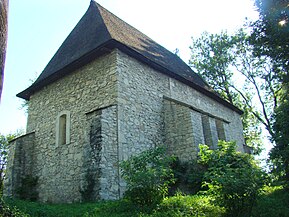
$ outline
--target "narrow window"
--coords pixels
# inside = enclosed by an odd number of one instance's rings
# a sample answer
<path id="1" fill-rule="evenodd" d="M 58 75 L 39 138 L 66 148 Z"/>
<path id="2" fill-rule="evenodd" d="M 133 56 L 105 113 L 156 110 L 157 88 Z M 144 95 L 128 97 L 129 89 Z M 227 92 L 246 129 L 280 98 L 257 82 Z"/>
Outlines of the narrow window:
<path id="1" fill-rule="evenodd" d="M 218 140 L 223 140 L 225 141 L 226 139 L 224 127 L 224 125 L 223 121 L 222 121 L 218 119 L 215 120 L 217 130 L 218 138 Z"/>
<path id="2" fill-rule="evenodd" d="M 66 123 L 67 119 L 67 115 L 65 114 L 64 114 L 60 116 L 59 121 L 59 144 L 61 145 L 66 144 L 66 131 L 67 127 Z"/>
<path id="3" fill-rule="evenodd" d="M 204 136 L 205 144 L 212 148 L 213 144 L 212 135 L 209 119 L 210 118 L 206 115 L 202 115 L 202 120 L 203 134 Z"/>
<path id="4" fill-rule="evenodd" d="M 62 145 L 70 143 L 70 112 L 66 111 L 64 111 L 60 113 L 57 118 L 56 133 L 56 145 Z"/>

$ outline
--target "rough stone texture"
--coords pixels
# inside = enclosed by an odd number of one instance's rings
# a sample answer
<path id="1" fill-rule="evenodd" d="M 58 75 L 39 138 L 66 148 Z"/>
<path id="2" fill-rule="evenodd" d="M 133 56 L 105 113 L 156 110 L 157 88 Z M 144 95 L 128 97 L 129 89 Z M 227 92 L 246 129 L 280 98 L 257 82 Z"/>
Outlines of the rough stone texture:
<path id="1" fill-rule="evenodd" d="M 118 185 L 119 181 L 119 170 L 117 136 L 117 106 L 108 106 L 110 107 L 101 108 L 87 114 L 87 130 L 88 134 L 87 136 L 88 140 L 84 149 L 84 172 L 82 175 L 81 191 L 82 197 L 82 201 L 92 201 L 102 199 L 119 199 L 119 189 Z"/>
<path id="2" fill-rule="evenodd" d="M 100 179 L 100 183 L 101 189 L 99 193 L 101 199 L 107 200 L 112 199 L 119 199 L 119 165 L 117 137 L 117 106 L 112 106 L 102 111 L 102 116 L 101 120 L 102 128 L 102 150 L 101 157 L 100 168 L 102 172 L 102 175 Z"/>
<path id="3" fill-rule="evenodd" d="M 119 138 L 120 160 L 126 159 L 131 155 L 136 154 L 140 152 L 156 145 L 162 144 L 167 146 L 171 153 L 178 155 L 181 160 L 187 160 L 195 156 L 199 143 L 205 142 L 205 137 L 203 133 L 202 116 L 207 116 L 208 120 L 208 126 L 211 132 L 211 137 L 212 145 L 217 144 L 218 134 L 215 120 L 223 121 L 225 130 L 226 140 L 236 140 L 239 151 L 243 151 L 243 144 L 242 125 L 240 115 L 206 96 L 176 80 L 154 70 L 148 66 L 137 61 L 124 53 L 118 52 L 118 106 Z M 124 192 L 124 185 L 122 181 L 120 184 L 121 192 Z M 197 123 L 189 123 L 189 119 Z"/>
<path id="4" fill-rule="evenodd" d="M 91 112 L 87 114 L 87 133 L 88 133 L 87 137 L 88 141 L 85 143 L 86 147 L 84 147 L 84 171 L 82 175 L 82 182 L 80 186 L 80 190 L 82 197 L 82 201 L 91 201 L 95 200 L 100 199 L 99 194 L 101 186 L 99 180 L 101 176 L 101 171 L 100 167 L 102 147 L 101 122 L 102 109 L 98 109 L 98 110 Z"/>
<path id="5" fill-rule="evenodd" d="M 32 131 L 32 133 L 22 136 L 15 140 L 10 143 L 9 154 L 6 171 L 6 177 L 4 185 L 5 185 L 4 191 L 4 195 L 9 196 L 17 196 L 17 190 L 22 186 L 21 180 L 26 176 L 32 176 L 33 174 L 32 170 L 35 158 L 34 147 L 35 135 Z"/>
<path id="6" fill-rule="evenodd" d="M 217 130 L 217 136 L 219 140 L 226 140 L 226 137 L 224 127 L 225 123 L 223 121 L 216 119 L 215 122 Z"/>
<path id="7" fill-rule="evenodd" d="M 212 148 L 213 148 L 213 140 L 211 127 L 210 123 L 210 119 L 209 119 L 208 115 L 202 114 L 202 122 L 203 130 L 204 140 L 205 144 L 206 144 Z"/>
<path id="8" fill-rule="evenodd" d="M 196 120 L 199 122 L 191 124 L 193 128 L 197 129 L 192 133 L 200 136 L 201 125 L 200 121 L 202 116 L 207 116 L 213 140 L 217 141 L 218 135 L 215 120 L 223 121 L 224 125 L 226 138 L 228 140 L 236 140 L 240 151 L 244 142 L 242 132 L 242 125 L 239 114 L 224 106 L 204 95 L 176 80 L 160 73 L 122 53 L 118 51 L 118 75 L 119 95 L 118 99 L 119 111 L 119 119 L 122 130 L 120 141 L 120 146 L 122 147 L 124 159 L 126 158 L 127 153 L 136 153 L 135 141 L 147 145 L 143 148 L 147 148 L 156 144 L 164 144 L 164 120 L 165 115 L 163 115 L 166 105 L 163 99 L 168 99 L 179 103 L 179 111 L 183 110 L 183 114 L 171 114 L 171 116 L 175 115 L 176 120 L 186 116 L 184 111 L 190 108 L 192 120 Z M 189 126 L 186 133 L 192 129 Z M 203 142 L 202 138 L 197 141 Z M 140 150 L 142 145 L 138 145 Z M 134 128 L 134 132 L 130 131 Z M 133 132 L 135 136 L 131 135 Z"/>
<path id="9" fill-rule="evenodd" d="M 216 119 L 211 117 L 209 119 L 209 125 L 211 130 L 212 142 L 212 147 L 210 148 L 215 149 L 216 149 L 218 145 L 218 139 L 219 141 L 218 134 L 216 124 Z"/>
<path id="10" fill-rule="evenodd" d="M 28 137 L 31 143 L 27 141 L 23 143 L 23 150 L 33 149 L 33 163 L 29 164 L 29 170 L 33 176 L 39 177 L 38 191 L 40 201 L 58 203 L 105 199 L 118 199 L 125 191 L 125 183 L 120 176 L 119 162 L 157 145 L 165 145 L 170 153 L 178 156 L 183 162 L 196 157 L 199 144 L 211 141 L 211 145 L 217 146 L 217 139 L 236 140 L 239 150 L 243 151 L 242 125 L 240 115 L 210 98 L 176 80 L 165 75 L 134 59 L 118 50 L 115 50 L 109 54 L 101 57 L 72 73 L 37 92 L 31 96 L 28 115 L 27 133 L 36 132 Z M 70 139 L 68 144 L 56 146 L 57 119 L 64 110 L 69 112 Z M 10 160 L 8 183 L 13 171 L 20 175 L 22 169 Z M 15 155 L 18 146 L 14 144 L 10 155 Z M 7 189 L 7 194 L 13 195 L 14 186 Z M 206 131 L 210 132 L 207 136 Z"/>
<path id="11" fill-rule="evenodd" d="M 202 114 L 199 112 L 192 110 L 191 109 L 191 114 L 193 126 L 194 142 L 194 143 L 196 147 L 195 149 L 198 151 L 199 151 L 199 149 L 198 145 L 201 144 L 205 144 L 205 138 L 203 132 L 202 118 Z"/>
<path id="12" fill-rule="evenodd" d="M 31 96 L 29 107 L 28 116 L 27 132 L 35 132 L 35 159 L 33 165 L 33 174 L 39 178 L 39 200 L 43 202 L 51 202 L 56 203 L 82 201 L 81 191 L 81 183 L 85 183 L 85 175 L 87 171 L 84 155 L 89 142 L 87 128 L 87 120 L 86 113 L 115 104 L 117 99 L 116 72 L 116 51 L 110 54 L 102 57 L 71 74 L 57 81 Z M 66 110 L 70 112 L 71 127 L 70 132 L 70 144 L 56 146 L 56 120 L 59 113 Z M 105 165 L 101 167 L 111 168 L 110 162 Z M 105 162 L 100 162 L 100 164 L 105 164 Z"/>
<path id="13" fill-rule="evenodd" d="M 177 156 L 180 160 L 187 161 L 191 160 L 191 159 L 196 157 L 198 145 L 195 145 L 194 127 L 197 127 L 197 124 L 195 125 L 192 120 L 192 114 L 190 108 L 184 106 L 168 100 L 164 100 L 164 112 L 165 140 L 164 144 L 168 145 L 168 153 Z"/>

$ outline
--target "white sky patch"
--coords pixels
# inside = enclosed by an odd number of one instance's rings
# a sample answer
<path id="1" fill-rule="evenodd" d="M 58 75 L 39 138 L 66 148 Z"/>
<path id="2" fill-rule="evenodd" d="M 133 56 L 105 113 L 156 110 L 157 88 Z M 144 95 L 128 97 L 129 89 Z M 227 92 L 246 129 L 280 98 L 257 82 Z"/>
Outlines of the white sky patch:
<path id="1" fill-rule="evenodd" d="M 286 20 L 282 20 L 278 22 L 280 23 L 279 24 L 280 26 L 284 26 L 287 22 Z"/>

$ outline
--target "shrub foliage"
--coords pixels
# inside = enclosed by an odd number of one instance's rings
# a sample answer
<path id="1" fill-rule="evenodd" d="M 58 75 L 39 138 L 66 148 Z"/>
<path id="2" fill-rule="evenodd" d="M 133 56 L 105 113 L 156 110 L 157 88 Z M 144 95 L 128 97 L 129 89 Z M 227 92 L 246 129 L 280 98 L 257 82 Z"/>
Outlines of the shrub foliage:
<path id="1" fill-rule="evenodd" d="M 157 147 L 157 148 L 148 150 L 143 152 L 136 156 L 133 156 L 127 160 L 121 163 L 122 172 L 122 176 L 127 183 L 127 190 L 124 196 L 136 204 L 143 205 L 150 205 L 159 204 L 168 193 L 168 188 L 169 184 L 174 182 L 174 178 L 172 170 L 170 168 L 173 158 L 166 155 L 164 147 Z"/>
<path id="2" fill-rule="evenodd" d="M 200 158 L 199 162 L 209 167 L 204 176 L 205 180 L 203 184 L 209 187 L 208 193 L 214 196 L 216 203 L 226 208 L 228 216 L 247 216 L 250 212 L 257 199 L 260 189 L 264 184 L 265 176 L 263 172 L 254 160 L 251 155 L 236 151 L 236 144 L 233 142 L 229 142 L 219 141 L 218 149 L 214 150 L 210 150 L 208 146 L 204 145 L 201 145 L 199 154 Z"/>

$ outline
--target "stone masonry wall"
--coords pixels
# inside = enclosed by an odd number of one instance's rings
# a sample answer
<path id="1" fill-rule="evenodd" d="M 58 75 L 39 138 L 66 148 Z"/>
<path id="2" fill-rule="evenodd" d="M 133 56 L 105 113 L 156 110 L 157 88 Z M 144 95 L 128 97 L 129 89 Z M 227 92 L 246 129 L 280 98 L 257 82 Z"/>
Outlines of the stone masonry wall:
<path id="1" fill-rule="evenodd" d="M 35 135 L 33 132 L 28 134 L 21 136 L 10 142 L 9 154 L 7 164 L 6 171 L 6 175 L 4 183 L 4 195 L 9 197 L 14 196 L 18 196 L 17 192 L 22 185 L 22 179 L 28 176 L 32 176 L 33 175 L 32 171 L 35 157 L 34 149 L 35 141 Z"/>
<path id="2" fill-rule="evenodd" d="M 179 156 L 180 160 L 188 160 L 196 156 L 198 149 L 198 144 L 208 141 L 205 135 L 209 133 L 213 148 L 221 137 L 230 140 L 236 140 L 240 151 L 243 150 L 242 126 L 239 114 L 233 111 L 180 82 L 161 73 L 119 51 L 115 50 L 111 53 L 101 57 L 67 76 L 45 87 L 31 96 L 28 115 L 27 133 L 34 132 L 33 163 L 30 169 L 33 176 L 39 177 L 38 186 L 39 197 L 40 201 L 58 203 L 102 199 L 118 199 L 123 193 L 125 189 L 125 183 L 120 177 L 119 162 L 157 145 L 166 145 L 171 153 Z M 60 135 L 64 144 L 56 142 Z"/>
<path id="3" fill-rule="evenodd" d="M 101 188 L 99 193 L 101 199 L 106 200 L 110 200 L 119 199 L 119 177 L 120 179 L 119 172 L 119 159 L 118 138 L 117 131 L 118 133 L 117 124 L 117 106 L 112 106 L 107 108 L 102 111 L 102 117 L 101 121 L 102 127 L 102 156 L 100 164 L 100 167 L 102 175 L 100 179 L 100 184 Z"/>
<path id="4" fill-rule="evenodd" d="M 222 120 L 217 117 L 203 113 L 203 112 L 184 103 L 171 99 L 165 97 L 164 102 L 164 121 L 165 143 L 168 147 L 169 153 L 178 157 L 182 161 L 189 161 L 196 158 L 199 150 L 199 144 L 207 144 L 213 149 L 217 149 L 218 140 L 227 140 L 223 126 L 227 124 L 225 120 Z"/>
<path id="5" fill-rule="evenodd" d="M 86 178 L 87 170 L 87 163 L 84 157 L 87 152 L 86 148 L 89 146 L 89 132 L 86 114 L 101 108 L 109 107 L 116 104 L 117 95 L 116 58 L 116 51 L 104 56 L 103 56 L 59 80 L 45 87 L 31 96 L 29 107 L 28 116 L 27 132 L 35 132 L 35 159 L 33 171 L 34 175 L 39 177 L 39 199 L 43 202 L 51 202 L 56 203 L 82 201 L 82 196 L 81 191 Z M 57 117 L 63 111 L 69 111 L 70 116 L 69 118 L 70 122 L 67 127 L 70 127 L 70 142 L 66 144 L 60 145 L 56 145 Z M 102 167 L 113 170 L 110 162 L 101 159 L 100 164 Z M 115 133 L 109 134 L 113 142 L 116 140 Z M 101 158 L 107 155 L 102 152 L 107 149 L 102 149 Z M 106 118 L 107 121 L 113 121 L 112 119 Z M 111 142 L 111 146 L 116 145 Z"/>
<path id="6" fill-rule="evenodd" d="M 182 141 L 179 146 L 185 145 L 187 148 L 190 143 L 197 143 L 204 142 L 204 139 L 200 132 L 202 131 L 202 115 L 207 117 L 212 137 L 212 145 L 216 146 L 218 138 L 216 119 L 221 120 L 224 124 L 224 133 L 227 140 L 236 140 L 239 150 L 243 150 L 243 144 L 242 125 L 240 115 L 228 108 L 188 86 L 153 69 L 146 65 L 141 63 L 121 52 L 118 52 L 118 84 L 119 98 L 118 96 L 120 135 L 119 145 L 122 152 L 120 158 L 125 159 L 130 155 L 138 153 L 155 145 L 166 143 L 165 142 L 164 124 L 174 124 L 181 128 L 179 131 L 172 131 L 171 139 L 178 133 Z M 178 111 L 170 116 L 177 120 L 165 123 L 167 113 L 163 112 L 169 108 L 163 99 L 170 99 L 173 101 L 178 102 L 192 109 L 170 104 L 170 109 Z M 174 147 L 177 149 L 182 149 L 185 147 Z M 182 121 L 185 121 L 183 126 L 181 126 Z M 197 149 L 191 147 L 192 151 Z M 190 117 L 191 123 L 188 122 Z"/>
<path id="7" fill-rule="evenodd" d="M 116 113 L 117 111 L 116 106 L 108 106 L 110 107 L 101 108 L 87 114 L 87 124 L 88 140 L 84 149 L 84 159 L 83 157 L 85 173 L 83 174 L 81 186 L 82 201 L 93 201 L 101 199 L 119 199 L 119 189 L 118 185 L 119 181 L 118 153 L 117 136 L 117 117 Z"/>
<path id="8" fill-rule="evenodd" d="M 164 124 L 165 140 L 164 144 L 168 145 L 168 150 L 169 154 L 177 156 L 180 159 L 184 161 L 188 161 L 197 156 L 198 146 L 194 143 L 195 136 L 193 133 L 193 127 L 198 127 L 198 123 L 193 126 L 191 111 L 189 108 L 168 100 L 164 100 Z"/>
<path id="9" fill-rule="evenodd" d="M 131 155 L 137 154 L 156 145 L 164 145 L 168 146 L 171 152 L 179 156 L 183 160 L 187 160 L 197 155 L 198 145 L 205 142 L 204 131 L 204 127 L 210 130 L 212 148 L 216 147 L 218 139 L 232 140 L 236 140 L 239 151 L 243 151 L 243 144 L 242 125 L 240 115 L 228 108 L 188 86 L 155 70 L 144 64 L 119 51 L 117 56 L 118 92 L 118 120 L 120 160 L 126 159 Z M 220 120 L 223 125 L 223 133 L 217 133 L 221 128 L 216 125 L 216 120 Z M 121 194 L 125 189 L 125 184 L 121 180 Z M 204 116 L 207 121 L 207 126 L 201 123 Z M 180 129 L 171 129 L 174 125 Z M 172 101 L 171 103 L 166 102 L 166 98 Z M 177 102 L 181 105 L 176 105 L 172 102 Z M 179 139 L 174 138 L 177 134 Z M 217 138 L 220 134 L 222 138 Z"/>

